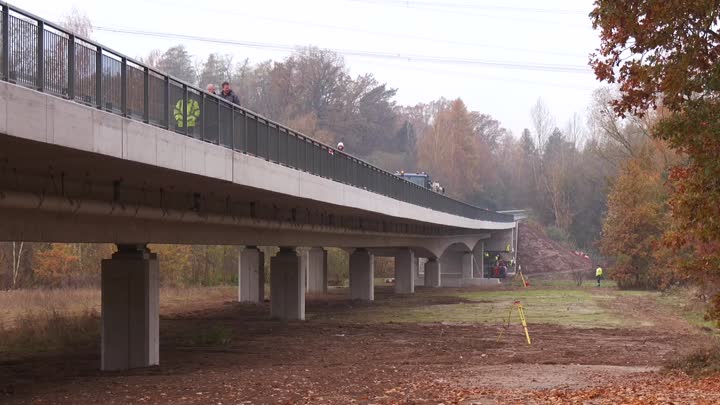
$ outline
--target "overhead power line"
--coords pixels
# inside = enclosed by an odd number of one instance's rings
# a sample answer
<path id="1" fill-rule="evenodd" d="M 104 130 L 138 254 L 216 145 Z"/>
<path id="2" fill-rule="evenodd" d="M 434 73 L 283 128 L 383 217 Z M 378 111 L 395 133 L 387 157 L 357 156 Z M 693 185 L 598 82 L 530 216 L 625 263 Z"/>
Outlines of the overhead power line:
<path id="1" fill-rule="evenodd" d="M 480 66 L 505 69 L 552 72 L 563 73 L 590 74 L 590 70 L 587 66 L 577 65 L 543 64 L 519 62 L 486 60 L 457 57 L 449 57 L 426 55 L 383 52 L 333 48 L 324 48 L 342 55 L 377 59 L 400 60 L 411 62 L 421 62 L 437 64 L 446 64 L 462 66 Z M 303 46 L 295 45 L 233 40 L 163 32 L 148 31 L 114 27 L 97 26 L 93 28 L 100 31 L 164 38 L 178 39 L 238 46 L 260 49 L 267 49 L 289 51 L 297 50 Z"/>
<path id="2" fill-rule="evenodd" d="M 396 68 L 400 68 L 404 70 L 411 70 L 436 74 L 449 75 L 455 77 L 459 76 L 476 78 L 484 80 L 518 84 L 523 85 L 531 85 L 545 87 L 552 87 L 568 89 L 587 92 L 594 91 L 595 87 L 575 85 L 568 83 L 551 82 L 534 80 L 528 80 L 520 78 L 513 78 L 493 76 L 471 72 L 455 70 L 439 69 L 435 69 L 422 66 L 405 66 L 399 62 L 372 61 L 371 64 L 381 66 Z"/>
<path id="3" fill-rule="evenodd" d="M 313 27 L 374 35 L 385 37 L 399 38 L 447 44 L 500 50 L 548 55 L 587 58 L 588 54 L 583 54 L 549 50 L 545 49 L 533 49 L 493 45 L 462 41 L 444 39 L 411 35 L 368 30 L 351 27 L 292 20 L 243 12 L 197 6 L 192 6 L 195 12 L 201 11 L 213 13 L 224 16 L 234 16 L 264 20 L 309 27 Z M 170 3 L 160 0 L 156 0 L 158 3 L 171 5 Z M 172 6 L 177 7 L 177 0 L 174 0 Z"/>
<path id="4" fill-rule="evenodd" d="M 399 0 L 391 2 L 381 2 L 374 0 L 346 0 L 346 1 L 359 4 L 361 3 L 383 7 L 390 7 L 420 11 L 428 11 L 458 15 L 466 17 L 477 17 L 498 20 L 498 19 L 511 20 L 521 22 L 551 25 L 580 26 L 590 26 L 589 19 L 586 20 L 587 24 L 574 23 L 561 18 L 552 20 L 535 19 L 518 16 L 518 8 L 514 12 L 511 7 L 507 7 L 503 10 L 497 9 L 494 15 L 491 10 L 485 10 L 491 14 L 477 12 L 473 9 L 449 8 L 443 3 L 423 3 L 427 5 L 411 5 L 418 3 Z M 576 12 L 561 15 L 568 18 L 573 14 L 580 15 L 586 13 Z M 496 6 L 500 8 L 505 6 Z"/>
<path id="5" fill-rule="evenodd" d="M 517 7 L 507 6 L 489 5 L 466 3 L 452 3 L 440 2 L 418 1 L 394 0 L 346 0 L 346 1 L 366 3 L 381 5 L 396 5 L 406 7 L 441 7 L 450 9 L 483 10 L 493 11 L 516 12 L 542 13 L 545 14 L 561 14 L 566 15 L 570 14 L 581 15 L 588 15 L 590 12 L 574 9 L 554 9 Z"/>

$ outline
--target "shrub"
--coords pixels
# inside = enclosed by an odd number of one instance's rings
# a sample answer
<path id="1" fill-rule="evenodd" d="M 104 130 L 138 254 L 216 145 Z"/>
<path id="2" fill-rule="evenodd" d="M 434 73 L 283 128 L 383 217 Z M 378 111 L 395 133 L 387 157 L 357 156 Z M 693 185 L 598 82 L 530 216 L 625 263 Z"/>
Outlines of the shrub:
<path id="1" fill-rule="evenodd" d="M 702 375 L 720 372 L 720 343 L 716 343 L 712 346 L 697 350 L 686 356 L 669 363 L 669 368 L 681 370 L 691 375 Z"/>
<path id="2" fill-rule="evenodd" d="M 63 347 L 82 345 L 96 342 L 100 334 L 99 313 L 93 309 L 79 314 L 67 315 L 54 310 L 50 312 L 28 313 L 21 316 L 15 320 L 14 327 L 6 328 L 0 324 L 0 351 L 11 352 L 28 352 L 53 350 Z"/>
<path id="3" fill-rule="evenodd" d="M 194 346 L 225 346 L 231 343 L 233 337 L 233 333 L 232 329 L 224 325 L 214 325 L 207 328 L 202 327 L 196 330 L 196 334 L 190 337 L 189 343 Z"/>
<path id="4" fill-rule="evenodd" d="M 545 231 L 548 237 L 554 241 L 566 244 L 571 244 L 571 238 L 569 234 L 565 231 L 557 227 L 553 226 L 550 226 L 545 229 Z"/>

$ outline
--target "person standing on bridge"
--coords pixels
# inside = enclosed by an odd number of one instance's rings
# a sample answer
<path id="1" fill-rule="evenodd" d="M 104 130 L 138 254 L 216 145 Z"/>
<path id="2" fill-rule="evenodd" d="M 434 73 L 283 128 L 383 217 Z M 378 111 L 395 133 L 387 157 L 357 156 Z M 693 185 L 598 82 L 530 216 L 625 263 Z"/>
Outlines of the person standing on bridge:
<path id="1" fill-rule="evenodd" d="M 216 107 L 220 101 L 213 99 L 209 101 L 206 101 L 205 108 L 203 112 L 203 140 L 208 142 L 217 144 L 219 140 L 219 125 L 218 108 Z M 215 85 L 211 83 L 206 85 L 206 91 L 214 96 L 218 96 Z"/>
<path id="2" fill-rule="evenodd" d="M 600 287 L 601 281 L 601 280 L 603 277 L 603 269 L 599 266 L 598 266 L 595 273 L 597 281 L 597 287 Z"/>
<path id="3" fill-rule="evenodd" d="M 186 117 L 188 134 L 193 135 L 196 125 L 200 118 L 201 113 L 199 104 L 196 99 L 188 98 L 187 108 L 184 108 L 184 101 L 181 97 L 177 102 L 174 109 L 174 116 L 178 129 L 183 129 L 184 127 L 185 115 Z"/>
<path id="4" fill-rule="evenodd" d="M 226 100 L 227 101 L 237 105 L 240 105 L 240 101 L 238 96 L 234 93 L 230 86 L 229 82 L 226 81 L 222 83 L 222 90 L 219 96 Z"/>

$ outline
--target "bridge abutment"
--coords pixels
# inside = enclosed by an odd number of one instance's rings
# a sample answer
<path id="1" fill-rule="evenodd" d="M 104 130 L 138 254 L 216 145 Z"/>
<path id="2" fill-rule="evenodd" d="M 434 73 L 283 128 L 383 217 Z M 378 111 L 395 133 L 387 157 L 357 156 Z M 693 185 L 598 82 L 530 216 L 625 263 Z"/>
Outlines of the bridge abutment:
<path id="1" fill-rule="evenodd" d="M 492 232 L 491 236 L 485 243 L 485 250 L 492 251 L 498 251 L 509 252 L 513 251 L 514 241 L 514 228 L 509 229 L 501 230 Z"/>
<path id="2" fill-rule="evenodd" d="M 262 303 L 264 299 L 265 276 L 264 269 L 264 253 L 254 246 L 247 246 L 239 253 L 238 270 L 238 301 L 243 302 Z"/>
<path id="3" fill-rule="evenodd" d="M 374 301 L 374 256 L 365 249 L 357 249 L 350 255 L 349 262 L 350 294 L 352 299 L 356 299 L 368 301 Z"/>
<path id="4" fill-rule="evenodd" d="M 294 249 L 290 247 L 281 247 L 277 255 L 271 258 L 270 276 L 271 300 L 271 317 L 275 319 L 286 320 L 305 320 L 305 281 L 304 266 L 301 265 L 299 256 Z"/>
<path id="5" fill-rule="evenodd" d="M 121 370 L 158 365 L 159 361 L 159 263 L 156 254 L 150 252 L 145 245 L 118 245 L 118 252 L 114 253 L 111 259 L 102 260 L 101 287 L 101 370 Z"/>

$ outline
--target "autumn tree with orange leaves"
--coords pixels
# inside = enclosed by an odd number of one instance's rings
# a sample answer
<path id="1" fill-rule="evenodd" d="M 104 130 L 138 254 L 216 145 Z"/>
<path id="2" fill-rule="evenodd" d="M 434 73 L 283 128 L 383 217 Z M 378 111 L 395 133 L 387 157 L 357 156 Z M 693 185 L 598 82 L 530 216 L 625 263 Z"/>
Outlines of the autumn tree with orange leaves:
<path id="1" fill-rule="evenodd" d="M 36 279 L 45 286 L 60 287 L 66 286 L 71 281 L 73 273 L 77 272 L 77 268 L 79 263 L 79 257 L 71 244 L 53 243 L 48 249 L 40 251 L 35 255 L 34 260 L 35 264 L 34 271 Z"/>
<path id="2" fill-rule="evenodd" d="M 603 223 L 602 237 L 600 245 L 602 253 L 613 261 L 611 276 L 621 288 L 652 288 L 665 287 L 673 281 L 674 275 L 666 270 L 669 264 L 666 249 L 661 242 L 663 235 L 670 225 L 667 191 L 663 177 L 662 167 L 658 167 L 652 156 L 654 149 L 646 148 L 641 154 L 626 161 L 622 166 L 619 174 L 612 185 L 607 204 L 608 211 Z"/>
<path id="3" fill-rule="evenodd" d="M 670 201 L 674 229 L 667 234 L 666 243 L 670 248 L 678 250 L 688 248 L 693 250 L 691 257 L 682 263 L 681 274 L 686 275 L 706 288 L 714 298 L 710 315 L 720 320 L 720 158 L 720 44 L 720 0 L 596 0 L 594 9 L 590 14 L 594 27 L 600 31 L 601 45 L 590 61 L 598 79 L 619 85 L 620 97 L 614 104 L 615 112 L 620 115 L 631 114 L 641 117 L 661 105 L 671 113 L 654 127 L 652 136 L 666 141 L 673 149 L 689 157 L 683 164 L 674 166 L 669 180 L 673 190 Z"/>
<path id="4" fill-rule="evenodd" d="M 492 173 L 490 150 L 488 140 L 483 138 L 481 128 L 477 123 L 488 120 L 469 110 L 461 99 L 456 99 L 449 103 L 443 108 L 437 111 L 430 124 L 424 131 L 418 146 L 418 168 L 429 173 L 444 186 L 448 194 L 456 198 L 467 200 L 473 195 L 482 191 L 483 185 L 488 183 L 485 177 Z"/>

